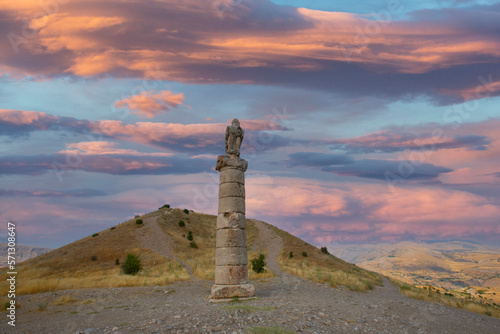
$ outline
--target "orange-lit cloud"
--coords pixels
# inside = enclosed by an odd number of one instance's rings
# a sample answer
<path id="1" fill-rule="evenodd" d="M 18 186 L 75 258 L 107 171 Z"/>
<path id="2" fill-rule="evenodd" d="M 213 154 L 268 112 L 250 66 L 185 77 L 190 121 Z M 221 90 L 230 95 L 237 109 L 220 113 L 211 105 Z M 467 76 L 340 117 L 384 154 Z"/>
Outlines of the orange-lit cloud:
<path id="1" fill-rule="evenodd" d="M 168 112 L 172 108 L 177 108 L 178 106 L 183 104 L 184 95 L 183 93 L 175 94 L 170 91 L 161 91 L 156 93 L 153 91 L 147 91 L 116 102 L 114 107 L 122 108 L 126 107 L 132 111 L 132 113 L 149 118 L 152 118 L 164 112 Z"/>
<path id="2" fill-rule="evenodd" d="M 144 156 L 163 156 L 167 157 L 173 155 L 173 153 L 161 152 L 155 152 L 151 153 L 139 152 L 135 150 L 131 149 L 121 149 L 117 148 L 117 143 L 115 143 L 104 141 L 94 141 L 90 142 L 83 142 L 66 144 L 67 149 L 61 151 L 58 153 L 65 154 L 75 154 L 98 155 L 121 155 Z"/>
<path id="3" fill-rule="evenodd" d="M 476 75 L 471 77 L 467 68 L 487 62 L 497 65 L 500 54 L 500 39 L 492 33 L 499 27 L 494 6 L 491 14 L 485 15 L 485 10 L 436 11 L 429 17 L 417 13 L 412 20 L 398 20 L 396 15 L 380 17 L 279 6 L 267 1 L 242 3 L 232 7 L 223 21 L 210 1 L 160 1 L 145 5 L 139 1 L 97 3 L 85 0 L 74 0 L 60 5 L 40 17 L 40 5 L 35 2 L 10 2 L 5 8 L 9 29 L 17 33 L 22 40 L 16 47 L 35 63 L 28 66 L 26 58 L 18 59 L 8 41 L 3 41 L 0 65 L 6 72 L 46 76 L 65 74 L 84 76 L 114 75 L 185 82 L 291 84 L 299 77 L 304 85 L 324 89 L 327 84 L 336 92 L 338 88 L 360 94 L 370 86 L 389 84 L 395 89 L 384 93 L 402 96 L 409 94 L 428 94 L 460 99 L 470 99 L 479 83 Z M 16 18 L 21 16 L 31 18 L 29 28 L 34 37 L 27 38 L 22 35 L 23 23 Z M 485 89 L 497 96 L 499 91 L 496 83 Z M 475 24 L 476 20 L 482 20 L 492 25 L 487 29 Z M 453 69 L 460 75 L 453 77 L 444 71 Z M 363 80 L 370 72 L 376 81 Z M 326 75 L 336 77 L 337 81 L 325 80 Z M 424 73 L 434 73 L 429 76 L 418 75 Z M 349 80 L 357 82 L 353 86 Z"/>

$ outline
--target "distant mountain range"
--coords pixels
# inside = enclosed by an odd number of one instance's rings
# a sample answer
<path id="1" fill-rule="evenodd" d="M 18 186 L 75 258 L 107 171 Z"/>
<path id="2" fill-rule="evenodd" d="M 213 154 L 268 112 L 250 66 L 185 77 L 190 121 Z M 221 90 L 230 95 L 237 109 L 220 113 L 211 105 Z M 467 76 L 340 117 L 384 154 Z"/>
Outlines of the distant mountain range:
<path id="1" fill-rule="evenodd" d="M 451 290 L 462 291 L 466 290 L 470 287 L 490 288 L 492 299 L 499 300 L 500 293 L 494 294 L 494 292 L 500 292 L 500 248 L 482 245 L 466 241 L 452 241 L 446 242 L 423 243 L 413 242 L 402 242 L 395 244 L 385 244 L 349 245 L 337 246 L 332 249 L 332 253 L 343 260 L 354 263 L 363 268 L 377 272 L 406 282 L 414 285 L 425 286 L 431 285 Z"/>
<path id="2" fill-rule="evenodd" d="M 53 249 L 48 248 L 36 247 L 21 245 L 16 245 L 16 251 L 15 258 L 16 264 L 30 259 L 40 255 L 48 252 Z M 8 262 L 8 244 L 6 243 L 0 242 L 0 267 L 6 267 Z"/>

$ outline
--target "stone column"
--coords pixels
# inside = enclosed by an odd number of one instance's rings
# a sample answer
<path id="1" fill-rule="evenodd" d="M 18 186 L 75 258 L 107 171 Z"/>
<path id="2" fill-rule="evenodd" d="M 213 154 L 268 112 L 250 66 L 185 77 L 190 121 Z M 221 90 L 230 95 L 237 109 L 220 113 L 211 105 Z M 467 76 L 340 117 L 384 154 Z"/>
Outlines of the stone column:
<path id="1" fill-rule="evenodd" d="M 216 240 L 216 255 L 215 284 L 211 287 L 211 299 L 227 299 L 235 297 L 246 298 L 254 295 L 254 288 L 252 284 L 248 284 L 246 230 L 244 173 L 247 169 L 248 163 L 234 154 L 218 155 L 216 170 L 220 171 L 219 199 Z"/>

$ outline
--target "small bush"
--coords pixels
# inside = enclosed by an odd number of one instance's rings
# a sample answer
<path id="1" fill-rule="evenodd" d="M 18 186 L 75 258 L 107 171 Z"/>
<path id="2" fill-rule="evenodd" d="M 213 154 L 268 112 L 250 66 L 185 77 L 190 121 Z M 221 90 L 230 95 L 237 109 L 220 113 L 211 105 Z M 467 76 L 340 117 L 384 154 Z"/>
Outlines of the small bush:
<path id="1" fill-rule="evenodd" d="M 252 270 L 256 273 L 261 273 L 265 272 L 265 268 L 264 268 L 266 265 L 265 259 L 265 255 L 261 253 L 259 253 L 258 257 L 255 258 L 251 260 L 252 268 Z"/>
<path id="2" fill-rule="evenodd" d="M 291 250 L 289 253 L 289 257 L 290 259 L 294 258 L 293 252 Z"/>
<path id="3" fill-rule="evenodd" d="M 197 249 L 198 247 L 198 245 L 193 241 L 191 241 L 189 245 L 192 249 L 193 248 Z"/>
<path id="4" fill-rule="evenodd" d="M 115 265 L 119 265 L 120 263 L 119 259 L 115 259 Z"/>
<path id="5" fill-rule="evenodd" d="M 327 248 L 328 247 L 321 247 L 321 252 L 325 254 L 330 254 Z"/>
<path id="6" fill-rule="evenodd" d="M 143 224 L 143 220 L 141 219 L 137 219 L 136 222 L 137 225 L 142 225 Z"/>
<path id="7" fill-rule="evenodd" d="M 91 236 L 94 237 L 95 237 L 99 235 L 99 233 L 95 233 Z"/>
<path id="8" fill-rule="evenodd" d="M 124 264 L 122 266 L 122 270 L 124 274 L 133 275 L 137 274 L 141 269 L 141 261 L 139 256 L 132 254 L 128 254 Z"/>
<path id="9" fill-rule="evenodd" d="M 140 216 L 139 215 L 135 215 L 135 218 L 139 218 Z"/>
<path id="10" fill-rule="evenodd" d="M 180 228 L 181 227 L 184 227 L 185 226 L 185 222 L 183 220 L 179 220 L 178 224 Z"/>
<path id="11" fill-rule="evenodd" d="M 184 209 L 183 211 L 185 214 L 189 214 L 189 210 L 188 209 Z"/>
<path id="12" fill-rule="evenodd" d="M 192 241 L 193 241 L 194 237 L 193 236 L 192 231 L 188 231 L 187 238 L 187 240 Z"/>
<path id="13" fill-rule="evenodd" d="M 307 252 L 303 251 L 302 254 L 303 257 L 308 257 L 308 256 Z"/>
<path id="14" fill-rule="evenodd" d="M 116 229 L 116 227 L 114 226 L 109 229 L 112 230 Z"/>
<path id="15" fill-rule="evenodd" d="M 90 261 L 96 261 L 97 260 L 97 256 L 96 255 L 92 255 L 90 259 L 92 260 Z"/>
<path id="16" fill-rule="evenodd" d="M 159 208 L 159 210 L 164 209 L 170 209 L 170 205 L 168 204 L 167 204 L 163 205 L 163 206 Z"/>

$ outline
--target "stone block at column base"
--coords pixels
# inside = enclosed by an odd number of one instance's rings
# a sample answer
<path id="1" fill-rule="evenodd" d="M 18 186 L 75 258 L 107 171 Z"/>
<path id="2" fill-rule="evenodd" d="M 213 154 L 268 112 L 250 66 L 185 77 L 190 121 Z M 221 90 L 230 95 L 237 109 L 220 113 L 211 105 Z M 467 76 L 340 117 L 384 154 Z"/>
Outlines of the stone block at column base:
<path id="1" fill-rule="evenodd" d="M 235 297 L 242 298 L 246 298 L 253 297 L 255 292 L 255 287 L 251 284 L 226 285 L 220 285 L 214 284 L 211 289 L 211 299 L 215 300 L 218 299 L 231 299 Z"/>

